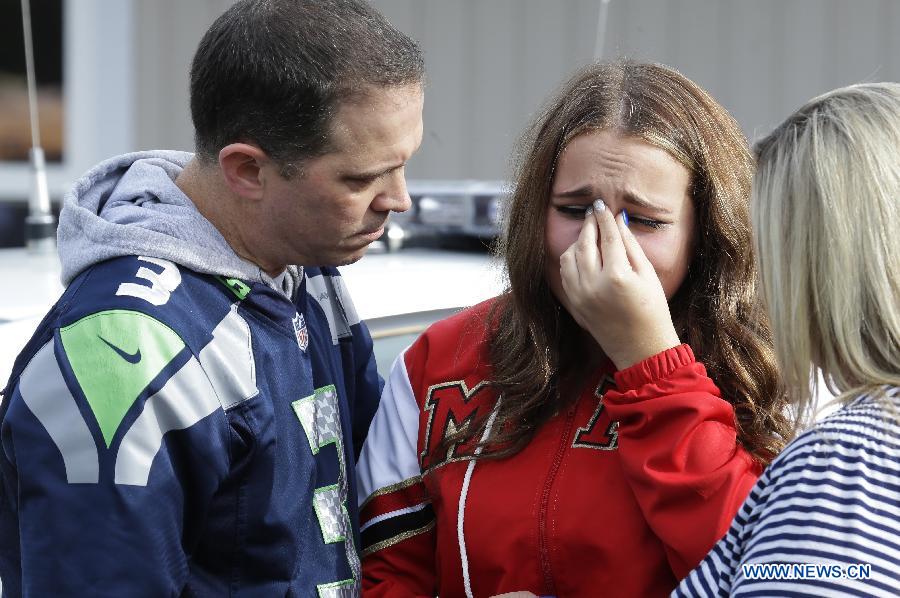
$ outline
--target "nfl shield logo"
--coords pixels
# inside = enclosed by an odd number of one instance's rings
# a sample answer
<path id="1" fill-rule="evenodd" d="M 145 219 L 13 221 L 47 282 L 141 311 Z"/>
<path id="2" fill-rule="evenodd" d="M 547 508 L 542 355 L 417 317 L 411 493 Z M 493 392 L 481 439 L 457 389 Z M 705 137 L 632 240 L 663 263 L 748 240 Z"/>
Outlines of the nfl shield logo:
<path id="1" fill-rule="evenodd" d="M 306 352 L 308 345 L 309 338 L 304 316 L 298 312 L 292 321 L 298 345 L 302 352 Z"/>

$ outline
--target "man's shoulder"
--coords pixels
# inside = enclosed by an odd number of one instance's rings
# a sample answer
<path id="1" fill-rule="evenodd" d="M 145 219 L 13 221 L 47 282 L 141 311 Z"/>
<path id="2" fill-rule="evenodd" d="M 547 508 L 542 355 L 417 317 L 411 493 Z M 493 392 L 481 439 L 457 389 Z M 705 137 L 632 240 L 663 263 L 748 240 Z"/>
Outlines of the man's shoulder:
<path id="1" fill-rule="evenodd" d="M 39 327 L 14 366 L 9 405 L 26 403 L 44 427 L 52 426 L 54 410 L 69 413 L 94 413 L 88 420 L 89 429 L 96 421 L 100 435 L 108 448 L 136 418 L 154 417 L 154 409 L 169 409 L 175 400 L 182 408 L 167 413 L 165 421 L 184 429 L 215 410 L 255 394 L 252 356 L 247 355 L 249 331 L 242 335 L 241 322 L 231 322 L 236 316 L 225 284 L 180 268 L 174 263 L 154 258 L 130 256 L 111 259 L 88 268 L 73 281 Z M 16 420 L 25 429 L 35 423 L 27 418 Z M 201 294 L 213 296 L 204 303 L 191 296 Z M 188 287 L 203 283 L 205 294 Z M 219 365 L 227 356 L 229 369 Z"/>
<path id="2" fill-rule="evenodd" d="M 123 256 L 95 264 L 77 276 L 65 291 L 58 305 L 63 319 L 67 323 L 97 312 L 112 310 L 123 310 L 139 312 L 154 317 L 168 319 L 177 318 L 180 311 L 185 313 L 187 326 L 196 322 L 196 309 L 218 303 L 227 308 L 235 293 L 226 280 L 219 281 L 214 277 L 201 274 L 168 260 L 144 256 Z"/>
<path id="3" fill-rule="evenodd" d="M 209 276 L 201 275 L 167 260 L 141 256 L 125 256 L 99 263 L 87 269 L 74 280 L 52 311 L 44 326 L 57 334 L 63 350 L 70 358 L 98 353 L 132 364 L 158 358 L 167 361 L 187 346 L 195 353 L 209 341 L 213 328 L 230 313 L 233 296 L 226 283 Z"/>

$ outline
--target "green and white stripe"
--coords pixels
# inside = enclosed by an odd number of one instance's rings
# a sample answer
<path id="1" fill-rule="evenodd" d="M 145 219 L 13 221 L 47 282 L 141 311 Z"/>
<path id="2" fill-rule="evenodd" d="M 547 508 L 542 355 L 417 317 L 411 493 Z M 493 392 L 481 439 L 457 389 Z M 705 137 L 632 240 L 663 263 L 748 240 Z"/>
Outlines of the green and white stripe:
<path id="1" fill-rule="evenodd" d="M 64 379 L 54 354 L 54 343 L 52 339 L 42 347 L 26 367 L 20 378 L 19 390 L 26 405 L 47 431 L 62 457 L 65 466 L 67 482 L 72 483 L 97 483 L 99 479 L 99 464 L 98 451 L 94 440 Z"/>
<path id="2" fill-rule="evenodd" d="M 189 428 L 219 409 L 228 409 L 258 394 L 249 324 L 238 314 L 236 304 L 213 331 L 213 340 L 200 352 L 199 360 L 193 356 L 153 395 L 146 400 L 139 415 L 123 437 L 116 456 L 114 479 L 116 484 L 146 486 L 152 465 L 167 432 Z M 144 390 L 185 347 L 181 338 L 166 325 L 143 313 L 124 310 L 111 310 L 90 315 L 60 330 L 61 347 L 99 427 L 106 446 L 110 447 L 127 413 Z M 19 388 L 26 405 L 44 427 L 61 454 L 69 483 L 97 483 L 99 479 L 98 447 L 56 360 L 51 340 L 33 358 L 21 376 Z M 133 363 L 120 357 L 110 344 L 137 358 Z"/>

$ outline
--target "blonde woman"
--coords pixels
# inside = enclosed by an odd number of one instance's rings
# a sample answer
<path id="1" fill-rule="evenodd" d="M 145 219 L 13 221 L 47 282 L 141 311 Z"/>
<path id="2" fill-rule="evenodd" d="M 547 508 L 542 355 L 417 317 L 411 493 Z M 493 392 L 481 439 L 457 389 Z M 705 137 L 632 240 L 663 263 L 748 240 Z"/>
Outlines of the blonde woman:
<path id="1" fill-rule="evenodd" d="M 765 297 L 774 332 L 776 351 L 799 415 L 813 411 L 809 384 L 812 366 L 818 366 L 844 407 L 796 439 L 766 470 L 736 517 L 727 535 L 675 592 L 676 596 L 732 595 L 737 596 L 898 596 L 900 587 L 900 355 L 900 83 L 857 85 L 832 91 L 809 102 L 757 145 L 758 169 L 753 186 L 753 225 Z"/>

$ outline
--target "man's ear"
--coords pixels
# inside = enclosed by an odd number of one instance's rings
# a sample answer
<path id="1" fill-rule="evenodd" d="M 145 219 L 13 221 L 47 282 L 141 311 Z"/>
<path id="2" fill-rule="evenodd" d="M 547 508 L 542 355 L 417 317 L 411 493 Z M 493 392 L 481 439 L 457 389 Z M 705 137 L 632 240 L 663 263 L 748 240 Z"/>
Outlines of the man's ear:
<path id="1" fill-rule="evenodd" d="M 244 143 L 233 143 L 222 148 L 219 153 L 219 164 L 224 180 L 232 192 L 245 199 L 258 200 L 262 198 L 264 185 L 261 173 L 261 168 L 269 159 L 265 152 L 256 146 Z"/>

